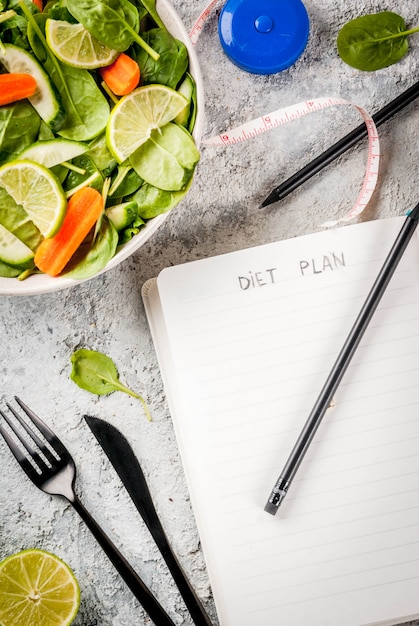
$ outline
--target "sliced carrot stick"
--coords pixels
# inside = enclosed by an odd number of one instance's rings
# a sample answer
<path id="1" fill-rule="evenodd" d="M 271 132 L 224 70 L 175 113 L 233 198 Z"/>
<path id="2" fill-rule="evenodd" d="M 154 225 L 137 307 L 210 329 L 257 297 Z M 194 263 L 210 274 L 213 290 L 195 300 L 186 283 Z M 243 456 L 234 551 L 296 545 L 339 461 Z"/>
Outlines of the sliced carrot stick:
<path id="1" fill-rule="evenodd" d="M 90 187 L 84 187 L 75 192 L 68 202 L 63 223 L 59 231 L 51 238 L 44 239 L 36 251 L 34 260 L 36 266 L 43 272 L 52 276 L 57 276 L 64 268 L 102 214 L 103 208 L 103 198 L 100 192 Z"/>
<path id="2" fill-rule="evenodd" d="M 122 52 L 111 65 L 99 69 L 99 73 L 111 91 L 117 95 L 125 95 L 129 93 L 138 85 L 140 78 L 140 70 L 139 66 L 134 59 Z"/>
<path id="3" fill-rule="evenodd" d="M 19 100 L 32 96 L 35 92 L 37 87 L 36 81 L 32 75 L 23 73 L 6 73 L 4 74 L 0 74 L 0 106 L 12 103 Z"/>
<path id="4" fill-rule="evenodd" d="M 44 11 L 43 10 L 43 0 L 32 0 L 35 5 L 36 5 L 40 12 Z"/>

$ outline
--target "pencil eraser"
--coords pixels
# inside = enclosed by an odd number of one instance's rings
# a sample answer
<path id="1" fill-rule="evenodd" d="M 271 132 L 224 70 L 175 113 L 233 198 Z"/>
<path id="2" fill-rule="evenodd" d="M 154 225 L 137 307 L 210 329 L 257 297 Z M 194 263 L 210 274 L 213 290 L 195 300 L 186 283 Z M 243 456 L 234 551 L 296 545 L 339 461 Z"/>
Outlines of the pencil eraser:
<path id="1" fill-rule="evenodd" d="M 275 515 L 278 509 L 278 506 L 270 502 L 267 502 L 264 508 L 264 510 L 272 515 Z"/>

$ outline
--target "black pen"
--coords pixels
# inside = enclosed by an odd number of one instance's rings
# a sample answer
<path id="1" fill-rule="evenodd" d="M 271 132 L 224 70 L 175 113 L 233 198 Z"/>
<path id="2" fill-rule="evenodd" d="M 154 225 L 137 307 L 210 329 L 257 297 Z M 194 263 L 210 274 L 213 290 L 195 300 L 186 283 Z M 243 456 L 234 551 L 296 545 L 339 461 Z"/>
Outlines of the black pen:
<path id="1" fill-rule="evenodd" d="M 381 269 L 341 350 L 294 447 L 280 475 L 273 488 L 264 510 L 274 516 L 286 495 L 289 487 L 309 446 L 341 380 L 381 299 L 418 224 L 419 218 L 419 203 L 408 215 L 398 235 L 387 256 Z"/>
<path id="2" fill-rule="evenodd" d="M 317 173 L 363 138 L 367 137 L 368 133 L 366 125 L 363 123 L 352 131 L 321 154 L 273 190 L 262 203 L 261 208 L 267 206 L 284 198 L 307 180 L 312 177 Z M 376 127 L 385 122 L 396 113 L 413 101 L 419 96 L 419 81 L 412 86 L 397 97 L 372 116 Z"/>

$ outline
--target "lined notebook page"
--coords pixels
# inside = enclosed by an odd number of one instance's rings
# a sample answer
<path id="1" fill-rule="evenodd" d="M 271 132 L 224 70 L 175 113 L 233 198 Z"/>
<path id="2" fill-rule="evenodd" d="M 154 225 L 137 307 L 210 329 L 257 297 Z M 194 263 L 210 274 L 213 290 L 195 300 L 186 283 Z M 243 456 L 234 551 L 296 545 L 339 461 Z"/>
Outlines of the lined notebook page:
<path id="1" fill-rule="evenodd" d="M 155 284 L 146 284 L 143 296 L 161 368 L 220 620 L 222 626 L 352 626 L 400 623 L 419 615 L 419 242 L 414 236 L 349 367 L 279 512 L 273 517 L 262 509 L 404 219 L 394 218 L 340 228 L 169 268 L 163 271 Z"/>

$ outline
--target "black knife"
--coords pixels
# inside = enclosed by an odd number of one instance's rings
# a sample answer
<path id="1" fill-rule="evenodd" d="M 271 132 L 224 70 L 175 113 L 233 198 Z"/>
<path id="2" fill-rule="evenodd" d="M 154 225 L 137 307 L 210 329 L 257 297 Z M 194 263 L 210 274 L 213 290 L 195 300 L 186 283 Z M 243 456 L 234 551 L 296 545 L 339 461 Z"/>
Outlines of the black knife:
<path id="1" fill-rule="evenodd" d="M 98 418 L 85 415 L 84 417 L 89 427 L 104 451 L 120 478 L 151 534 L 163 557 L 195 624 L 199 626 L 212 626 L 211 622 L 190 582 L 187 578 L 171 547 L 157 513 L 146 481 L 140 465 L 129 443 L 123 434 L 111 424 Z"/>

